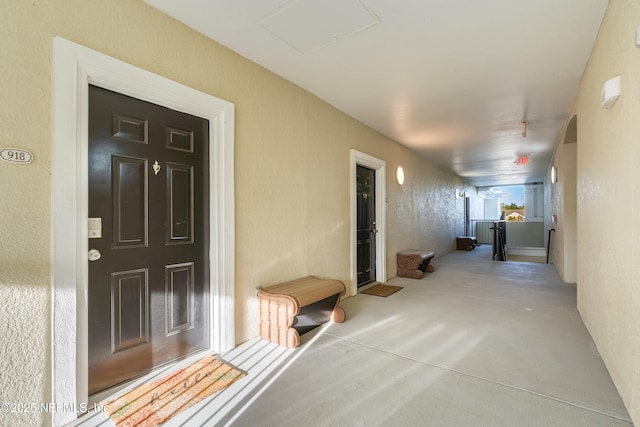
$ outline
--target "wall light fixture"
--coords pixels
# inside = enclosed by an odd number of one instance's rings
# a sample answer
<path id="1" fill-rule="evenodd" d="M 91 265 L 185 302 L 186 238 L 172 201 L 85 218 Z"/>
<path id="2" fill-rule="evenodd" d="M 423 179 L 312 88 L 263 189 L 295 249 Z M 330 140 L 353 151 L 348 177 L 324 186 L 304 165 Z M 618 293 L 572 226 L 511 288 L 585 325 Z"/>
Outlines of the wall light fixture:
<path id="1" fill-rule="evenodd" d="M 403 185 L 405 177 L 404 174 L 403 168 L 400 166 L 399 166 L 396 171 L 396 178 L 399 185 Z"/>
<path id="2" fill-rule="evenodd" d="M 552 165 L 550 173 L 551 181 L 552 184 L 556 183 L 558 178 L 557 173 L 557 167 Z"/>

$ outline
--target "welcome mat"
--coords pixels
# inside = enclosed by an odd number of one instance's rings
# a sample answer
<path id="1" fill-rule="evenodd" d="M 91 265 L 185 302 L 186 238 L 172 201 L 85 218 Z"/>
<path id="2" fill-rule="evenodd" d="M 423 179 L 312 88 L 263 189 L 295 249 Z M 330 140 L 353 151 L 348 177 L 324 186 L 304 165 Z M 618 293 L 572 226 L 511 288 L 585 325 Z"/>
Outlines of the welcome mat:
<path id="1" fill-rule="evenodd" d="M 182 411 L 192 406 L 243 377 L 244 373 L 218 360 L 214 356 L 210 355 L 178 371 L 159 379 L 143 385 L 115 399 L 102 404 L 112 421 L 119 427 L 131 427 L 136 426 L 147 427 L 158 426 Z"/>
<path id="2" fill-rule="evenodd" d="M 386 297 L 404 288 L 403 287 L 390 285 L 377 284 L 361 292 L 363 293 L 382 297 Z"/>

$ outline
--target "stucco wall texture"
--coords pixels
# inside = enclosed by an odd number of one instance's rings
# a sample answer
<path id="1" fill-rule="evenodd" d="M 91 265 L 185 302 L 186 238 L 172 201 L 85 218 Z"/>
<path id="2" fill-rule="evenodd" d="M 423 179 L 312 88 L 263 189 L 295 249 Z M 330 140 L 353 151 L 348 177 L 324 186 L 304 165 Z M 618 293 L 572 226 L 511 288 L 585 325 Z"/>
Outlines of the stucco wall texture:
<path id="1" fill-rule="evenodd" d="M 565 143 L 561 140 L 555 151 L 551 164 L 557 167 L 558 178 L 556 183 L 547 183 L 549 198 L 547 212 L 545 219 L 545 229 L 554 228 L 555 232 L 551 235 L 550 262 L 554 264 L 561 278 L 567 283 L 576 283 L 577 277 L 577 246 L 576 229 L 577 217 L 576 210 L 577 196 L 576 192 L 577 142 Z M 553 224 L 551 220 L 551 215 L 556 215 L 557 223 Z"/>
<path id="2" fill-rule="evenodd" d="M 3 264 L 0 273 L 0 403 L 38 403 L 47 401 L 47 390 L 51 375 L 47 369 L 50 356 L 49 345 L 49 319 L 48 290 L 49 280 L 48 271 L 32 266 L 7 266 Z M 0 412 L 0 426 L 27 425 L 38 425 L 44 414 L 21 411 L 13 413 Z"/>
<path id="3" fill-rule="evenodd" d="M 2 146 L 28 149 L 35 155 L 32 165 L 0 164 L 0 234 L 3 240 L 0 250 L 0 402 L 51 402 L 51 306 L 50 250 L 52 37 L 60 36 L 235 104 L 236 262 L 235 310 L 237 343 L 258 335 L 257 287 L 311 274 L 350 282 L 350 245 L 349 154 L 351 147 L 387 162 L 387 276 L 395 276 L 395 252 L 408 248 L 427 248 L 441 255 L 454 249 L 455 236 L 462 233 L 462 200 L 454 198 L 456 187 L 472 195 L 472 206 L 476 206 L 475 191 L 456 176 L 423 159 L 344 114 L 309 93 L 210 40 L 139 1 L 123 0 L 6 0 L 0 18 L 0 65 L 2 70 L 0 116 L 3 127 Z M 0 426 L 50 425 L 50 414 L 38 412 L 25 414 L 0 414 Z M 407 180 L 402 188 L 394 180 L 395 167 L 403 166 Z"/>
<path id="4" fill-rule="evenodd" d="M 578 119 L 577 171 L 578 289 L 578 307 L 584 321 L 592 336 L 634 422 L 640 423 L 640 255 L 637 244 L 640 233 L 640 224 L 638 220 L 640 197 L 640 169 L 636 166 L 640 155 L 640 80 L 637 73 L 640 68 L 640 51 L 634 44 L 636 28 L 640 25 L 640 3 L 635 0 L 611 0 L 583 77 L 576 102 Z M 604 82 L 618 74 L 621 78 L 621 96 L 610 111 L 600 107 L 601 91 Z"/>

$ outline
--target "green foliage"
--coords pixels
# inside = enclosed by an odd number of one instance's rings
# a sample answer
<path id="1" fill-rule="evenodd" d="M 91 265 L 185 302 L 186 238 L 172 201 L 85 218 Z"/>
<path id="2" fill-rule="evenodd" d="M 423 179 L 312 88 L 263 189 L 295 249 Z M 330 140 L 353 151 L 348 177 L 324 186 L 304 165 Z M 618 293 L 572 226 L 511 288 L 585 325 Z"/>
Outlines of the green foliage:
<path id="1" fill-rule="evenodd" d="M 523 206 L 519 206 L 514 203 L 509 204 L 511 205 L 506 205 L 503 203 L 501 203 L 501 210 L 515 210 L 524 209 L 524 204 Z"/>

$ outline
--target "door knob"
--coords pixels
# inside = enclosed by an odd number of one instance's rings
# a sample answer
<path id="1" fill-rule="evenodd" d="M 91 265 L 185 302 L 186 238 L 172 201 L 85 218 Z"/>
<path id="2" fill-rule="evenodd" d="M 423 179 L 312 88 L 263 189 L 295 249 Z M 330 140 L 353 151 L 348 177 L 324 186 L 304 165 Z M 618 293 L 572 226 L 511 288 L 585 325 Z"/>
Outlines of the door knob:
<path id="1" fill-rule="evenodd" d="M 89 261 L 96 261 L 100 259 L 101 258 L 101 254 L 98 250 L 94 249 L 90 249 L 88 253 L 88 257 Z"/>

